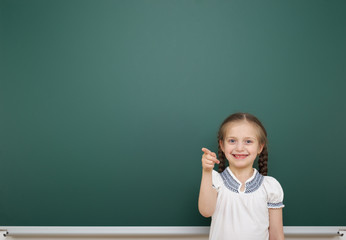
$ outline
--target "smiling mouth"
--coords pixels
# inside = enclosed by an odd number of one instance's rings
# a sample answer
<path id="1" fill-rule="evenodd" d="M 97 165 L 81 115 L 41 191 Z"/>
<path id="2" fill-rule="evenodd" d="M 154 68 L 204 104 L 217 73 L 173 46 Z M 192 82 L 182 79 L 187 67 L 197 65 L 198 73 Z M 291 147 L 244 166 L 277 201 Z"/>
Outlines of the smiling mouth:
<path id="1" fill-rule="evenodd" d="M 234 158 L 239 159 L 244 159 L 249 155 L 245 154 L 232 154 Z"/>

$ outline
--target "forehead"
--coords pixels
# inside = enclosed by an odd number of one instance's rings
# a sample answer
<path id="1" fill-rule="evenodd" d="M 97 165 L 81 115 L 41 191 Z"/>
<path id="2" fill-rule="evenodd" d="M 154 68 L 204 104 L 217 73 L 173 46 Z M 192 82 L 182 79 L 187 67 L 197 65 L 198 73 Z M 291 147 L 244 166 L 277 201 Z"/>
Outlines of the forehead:
<path id="1" fill-rule="evenodd" d="M 257 126 L 255 124 L 247 122 L 248 121 L 236 121 L 238 122 L 233 122 L 226 124 L 225 129 L 225 137 L 229 137 L 233 136 L 240 137 L 250 137 L 257 138 L 259 135 L 259 130 Z"/>

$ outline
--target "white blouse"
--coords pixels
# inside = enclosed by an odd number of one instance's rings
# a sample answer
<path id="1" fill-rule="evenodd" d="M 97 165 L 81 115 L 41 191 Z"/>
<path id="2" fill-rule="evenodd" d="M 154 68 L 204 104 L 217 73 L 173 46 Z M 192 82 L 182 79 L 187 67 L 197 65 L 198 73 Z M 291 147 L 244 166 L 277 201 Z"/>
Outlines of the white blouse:
<path id="1" fill-rule="evenodd" d="M 269 240 L 269 212 L 268 208 L 283 208 L 283 191 L 281 185 L 275 178 L 261 175 L 255 168 L 253 175 L 246 182 L 244 191 L 240 192 L 241 183 L 232 172 L 228 166 L 221 174 L 214 170 L 212 176 L 213 186 L 218 192 L 216 207 L 212 219 L 209 238 L 211 240 Z"/>

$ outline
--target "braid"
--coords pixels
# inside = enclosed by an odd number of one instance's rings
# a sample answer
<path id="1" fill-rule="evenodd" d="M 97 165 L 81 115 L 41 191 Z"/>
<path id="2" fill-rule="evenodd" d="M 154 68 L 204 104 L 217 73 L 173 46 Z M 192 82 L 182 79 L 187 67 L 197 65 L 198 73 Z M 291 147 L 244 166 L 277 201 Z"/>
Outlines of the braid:
<path id="1" fill-rule="evenodd" d="M 259 156 L 258 163 L 260 175 L 261 173 L 263 176 L 267 176 L 268 170 L 267 163 L 268 165 L 268 152 L 266 144 L 263 148 L 263 149 Z"/>
<path id="2" fill-rule="evenodd" d="M 220 162 L 219 165 L 218 171 L 219 173 L 223 172 L 226 168 L 226 160 L 225 160 L 226 158 L 222 150 L 221 149 L 220 145 L 218 145 L 218 157 Z"/>

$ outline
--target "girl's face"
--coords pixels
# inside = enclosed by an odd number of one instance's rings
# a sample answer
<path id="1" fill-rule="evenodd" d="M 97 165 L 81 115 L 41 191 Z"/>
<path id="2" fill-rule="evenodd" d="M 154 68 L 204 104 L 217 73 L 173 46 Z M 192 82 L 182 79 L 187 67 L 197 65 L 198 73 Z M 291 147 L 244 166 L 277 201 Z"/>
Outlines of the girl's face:
<path id="1" fill-rule="evenodd" d="M 229 162 L 229 166 L 240 169 L 253 167 L 253 164 L 258 154 L 262 152 L 263 146 L 259 144 L 258 134 L 258 130 L 254 124 L 249 123 L 245 121 L 240 121 L 236 122 L 232 122 L 227 124 L 225 130 L 224 140 L 219 142 L 220 146 L 226 157 Z"/>

